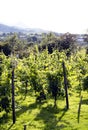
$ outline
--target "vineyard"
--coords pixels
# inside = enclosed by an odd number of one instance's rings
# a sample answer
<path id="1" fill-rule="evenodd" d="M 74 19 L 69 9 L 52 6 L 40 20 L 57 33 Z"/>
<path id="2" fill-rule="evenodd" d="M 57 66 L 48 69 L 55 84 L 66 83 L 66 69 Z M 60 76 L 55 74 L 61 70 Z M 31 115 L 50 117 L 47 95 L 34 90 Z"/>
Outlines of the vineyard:
<path id="1" fill-rule="evenodd" d="M 64 42 L 60 42 L 59 52 L 57 48 L 51 50 L 52 46 L 49 46 L 53 43 L 48 44 L 45 49 L 41 49 L 41 46 L 36 45 L 30 48 L 30 53 L 24 56 L 19 57 L 15 52 L 15 54 L 5 55 L 2 51 L 0 54 L 0 130 L 23 130 L 21 129 L 28 130 L 84 130 L 88 129 L 87 125 L 88 115 L 88 92 L 87 94 L 88 86 L 88 56 L 86 48 L 84 47 L 73 48 L 72 45 L 66 48 L 62 48 Z M 42 44 L 42 48 L 44 48 L 45 44 Z M 48 41 L 49 41 L 49 36 Z M 56 44 L 57 46 L 57 41 Z M 74 49 L 75 48 L 75 52 Z"/>

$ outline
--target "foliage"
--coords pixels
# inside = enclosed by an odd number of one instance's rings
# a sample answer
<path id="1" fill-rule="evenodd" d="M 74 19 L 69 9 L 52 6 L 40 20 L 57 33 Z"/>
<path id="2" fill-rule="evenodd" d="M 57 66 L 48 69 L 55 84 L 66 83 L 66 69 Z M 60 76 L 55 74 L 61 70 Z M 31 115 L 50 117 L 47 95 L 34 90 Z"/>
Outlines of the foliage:
<path id="1" fill-rule="evenodd" d="M 36 97 L 34 96 L 38 96 L 43 91 L 46 96 L 46 100 L 47 98 L 48 103 L 44 104 L 41 102 L 40 106 L 47 114 L 49 110 L 50 112 L 51 110 L 53 114 L 53 108 L 49 107 L 47 111 L 46 105 L 53 105 L 52 98 L 53 97 L 55 101 L 54 104 L 56 107 L 56 101 L 58 102 L 60 101 L 60 105 L 57 103 L 57 109 L 61 107 L 62 100 L 63 101 L 64 107 L 65 105 L 64 100 L 64 87 L 63 74 L 62 61 L 65 61 L 67 77 L 68 81 L 67 86 L 68 84 L 68 93 L 70 97 L 73 94 L 79 94 L 77 93 L 83 90 L 86 90 L 88 86 L 87 84 L 88 80 L 88 55 L 86 54 L 86 50 L 83 48 L 73 53 L 72 52 L 73 42 L 75 41 L 69 41 L 72 40 L 72 36 L 70 40 L 70 36 L 66 36 L 66 39 L 62 38 L 62 41 L 68 41 L 66 42 L 56 42 L 61 39 L 59 39 L 55 42 L 59 45 L 59 49 L 56 49 L 52 47 L 52 51 L 50 54 L 49 50 L 46 46 L 45 50 L 41 51 L 39 50 L 39 46 L 36 45 L 31 48 L 32 47 L 26 49 L 31 52 L 27 56 L 20 55 L 20 57 L 16 57 L 17 54 L 22 52 L 23 54 L 23 48 L 25 47 L 20 47 L 21 42 L 20 44 L 17 40 L 15 44 L 15 40 L 16 36 L 9 44 L 13 43 L 16 45 L 10 46 L 14 49 L 9 48 L 12 50 L 10 51 L 14 53 L 14 56 L 7 56 L 3 53 L 0 53 L 0 105 L 1 113 L 4 113 L 4 110 L 10 114 L 11 114 L 10 107 L 11 109 L 11 75 L 12 69 L 11 64 L 13 59 L 17 61 L 17 65 L 15 68 L 15 80 L 14 78 L 15 90 L 16 108 L 18 117 L 19 119 L 19 111 L 21 111 L 21 114 L 20 119 L 22 119 L 23 111 L 27 110 L 28 113 L 29 108 L 31 109 L 30 111 L 31 115 L 33 114 L 31 110 L 34 109 L 32 108 L 37 109 L 37 111 L 36 115 L 38 115 L 39 110 L 42 115 L 43 111 L 37 108 L 39 104 L 37 103 L 31 105 L 31 103 L 35 103 Z M 46 37 L 46 41 L 50 44 L 54 43 L 55 44 L 53 41 L 55 41 L 56 37 L 50 34 L 50 35 Z M 27 87 L 28 93 L 26 93 L 26 98 L 24 98 L 24 95 L 26 91 L 26 81 L 28 82 Z M 69 48 L 71 52 L 69 56 L 67 54 L 68 48 Z M 74 102 L 71 107 L 71 112 L 73 112 L 72 110 L 75 104 L 75 101 Z M 70 98 L 71 102 L 69 103 L 73 103 L 74 98 Z M 79 97 L 75 97 L 77 98 L 76 106 L 77 106 L 78 100 Z M 22 99 L 24 99 L 24 101 L 25 105 L 22 104 Z M 74 112 L 78 109 L 76 108 L 75 107 Z M 29 115 L 27 112 L 25 117 Z M 63 97 L 61 101 L 60 95 L 61 96 Z M 58 113 L 57 116 L 61 116 Z M 48 123 L 49 127 L 51 126 Z M 49 129 L 47 125 L 46 130 L 47 128 Z M 2 114 L 3 118 L 4 114 Z M 41 115 L 38 116 L 41 117 Z M 19 43 L 19 48 L 18 46 Z M 22 106 L 19 105 L 21 104 Z"/>
<path id="2" fill-rule="evenodd" d="M 67 33 L 57 37 L 52 33 L 50 33 L 45 36 L 47 37 L 44 37 L 41 43 L 40 45 L 39 43 L 39 50 L 42 51 L 40 50 L 45 50 L 47 48 L 49 53 L 51 53 L 49 54 L 53 53 L 53 51 L 57 49 L 58 51 L 62 51 L 65 50 L 67 55 L 67 56 L 71 55 L 71 53 L 75 52 L 77 47 L 76 40 L 76 36 L 69 33 Z"/>
<path id="3" fill-rule="evenodd" d="M 7 112 L 9 112 L 9 110 L 11 106 L 9 105 L 11 105 L 10 101 L 11 103 L 11 95 L 10 80 L 10 76 L 9 71 L 10 63 L 9 65 L 10 61 L 7 59 L 6 58 L 2 53 L 0 56 L 1 65 L 0 63 L 0 71 L 1 69 L 0 76 L 0 103 L 1 111 L 4 110 Z"/>
<path id="4" fill-rule="evenodd" d="M 0 52 L 3 51 L 3 53 L 7 56 L 11 55 L 12 54 L 19 56 L 21 59 L 24 55 L 24 57 L 28 55 L 29 54 L 28 49 L 28 47 L 26 41 L 21 41 L 15 33 L 14 35 L 10 37 L 5 39 L 5 41 L 3 41 L 0 45 Z"/>
<path id="5" fill-rule="evenodd" d="M 88 90 L 88 74 L 83 80 L 83 90 Z"/>
<path id="6" fill-rule="evenodd" d="M 52 72 L 54 73 L 50 72 L 52 73 L 47 73 L 48 87 L 48 92 L 51 92 L 53 97 L 54 97 L 55 103 L 54 101 L 54 106 L 57 106 L 56 103 L 58 92 L 60 97 L 61 91 L 61 80 L 59 79 L 61 79 L 58 73 Z"/>

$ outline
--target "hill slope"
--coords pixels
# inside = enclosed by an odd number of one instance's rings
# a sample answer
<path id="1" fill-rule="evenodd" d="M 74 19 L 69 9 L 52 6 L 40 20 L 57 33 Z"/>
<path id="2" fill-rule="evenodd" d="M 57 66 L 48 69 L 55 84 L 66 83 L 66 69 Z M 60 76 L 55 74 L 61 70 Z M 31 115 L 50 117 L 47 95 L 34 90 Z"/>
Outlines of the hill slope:
<path id="1" fill-rule="evenodd" d="M 18 32 L 16 33 L 21 32 L 23 32 L 28 33 L 26 32 L 33 33 L 47 33 L 48 31 L 42 29 L 36 28 L 21 28 L 13 26 L 3 25 L 5 24 L 0 24 L 0 32 L 4 33 L 13 32 Z"/>

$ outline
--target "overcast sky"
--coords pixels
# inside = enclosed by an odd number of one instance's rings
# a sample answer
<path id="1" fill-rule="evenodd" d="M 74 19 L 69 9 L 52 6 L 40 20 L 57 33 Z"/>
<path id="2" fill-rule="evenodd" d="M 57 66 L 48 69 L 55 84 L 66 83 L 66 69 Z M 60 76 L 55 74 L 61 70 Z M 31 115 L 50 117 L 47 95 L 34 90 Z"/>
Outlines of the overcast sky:
<path id="1" fill-rule="evenodd" d="M 0 0 L 0 23 L 2 23 L 7 24 L 13 26 L 11 25 L 23 26 L 33 28 L 40 28 L 53 31 L 60 32 L 80 33 L 86 32 L 86 31 L 88 28 L 88 0 Z"/>

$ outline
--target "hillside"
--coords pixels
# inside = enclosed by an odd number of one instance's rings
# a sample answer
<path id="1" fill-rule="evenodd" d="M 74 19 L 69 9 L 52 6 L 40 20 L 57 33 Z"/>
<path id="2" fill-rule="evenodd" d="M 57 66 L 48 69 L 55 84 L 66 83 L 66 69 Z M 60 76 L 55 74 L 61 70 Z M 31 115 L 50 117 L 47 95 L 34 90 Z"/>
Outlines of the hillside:
<path id="1" fill-rule="evenodd" d="M 15 32 L 17 33 L 20 32 L 28 33 L 26 32 L 31 33 L 45 33 L 49 31 L 47 31 L 42 29 L 36 28 L 21 28 L 13 26 L 3 25 L 5 24 L 0 24 L 0 32 L 4 33 Z"/>

